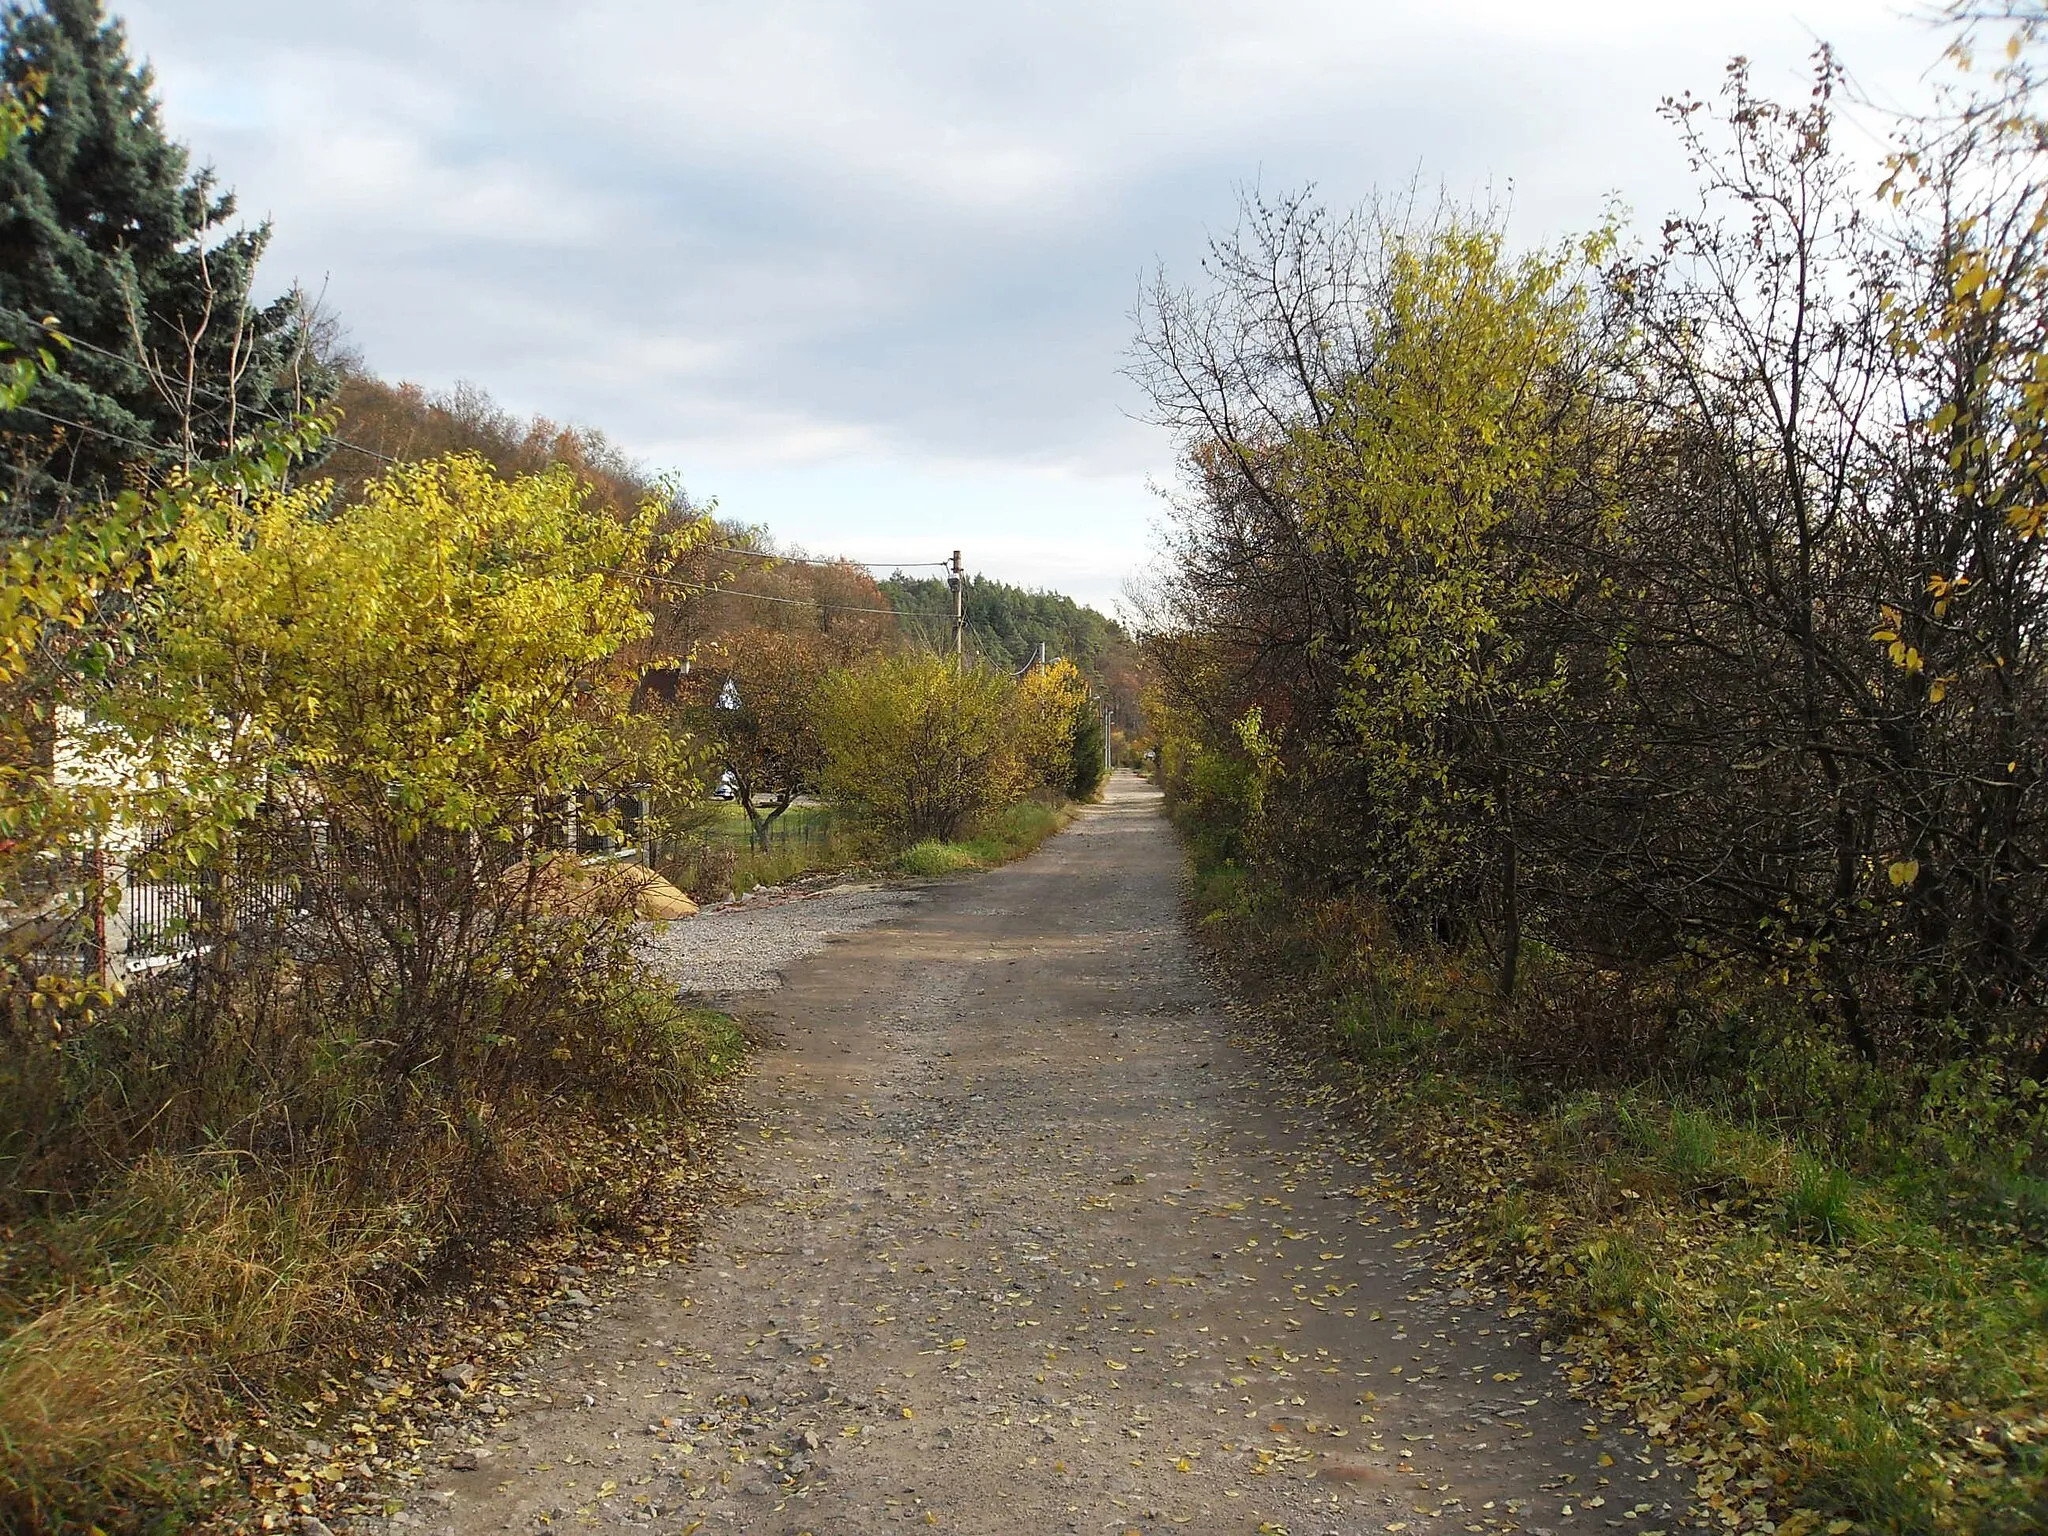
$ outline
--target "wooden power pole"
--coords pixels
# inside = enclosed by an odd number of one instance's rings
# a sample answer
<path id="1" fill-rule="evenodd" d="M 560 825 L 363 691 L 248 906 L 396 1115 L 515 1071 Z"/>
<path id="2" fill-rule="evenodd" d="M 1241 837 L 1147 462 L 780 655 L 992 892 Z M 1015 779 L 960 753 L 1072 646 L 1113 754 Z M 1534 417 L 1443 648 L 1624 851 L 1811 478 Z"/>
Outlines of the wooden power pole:
<path id="1" fill-rule="evenodd" d="M 961 551 L 952 551 L 950 584 L 952 588 L 954 603 L 953 630 L 956 665 L 964 661 L 964 580 Z"/>

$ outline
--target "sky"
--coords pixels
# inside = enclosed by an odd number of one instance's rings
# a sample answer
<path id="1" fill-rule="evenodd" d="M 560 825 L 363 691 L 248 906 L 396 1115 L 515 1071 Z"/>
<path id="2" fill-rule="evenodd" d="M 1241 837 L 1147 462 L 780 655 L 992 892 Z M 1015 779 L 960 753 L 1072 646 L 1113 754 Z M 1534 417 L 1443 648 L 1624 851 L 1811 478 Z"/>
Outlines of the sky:
<path id="1" fill-rule="evenodd" d="M 1731 54 L 1752 58 L 1760 85 L 1794 95 L 1816 39 L 1830 40 L 1875 100 L 1916 100 L 1945 40 L 1904 0 L 1270 0 L 575 0 L 114 0 L 136 51 L 155 67 L 169 128 L 237 191 L 243 213 L 275 224 L 265 280 L 321 292 L 375 372 L 437 388 L 470 380 L 513 410 L 598 427 L 638 459 L 790 545 L 881 563 L 963 556 L 969 569 L 1110 608 L 1146 554 L 1176 453 L 1124 373 L 1141 284 L 1152 270 L 1196 280 L 1205 239 L 1231 227 L 1242 190 L 1315 187 L 1335 207 L 1417 181 L 1458 196 L 1507 195 L 1516 237 L 1535 243 L 1590 226 L 1617 193 L 1646 225 L 1689 202 L 1685 164 L 1656 107 L 1667 94 L 1713 92 Z"/>

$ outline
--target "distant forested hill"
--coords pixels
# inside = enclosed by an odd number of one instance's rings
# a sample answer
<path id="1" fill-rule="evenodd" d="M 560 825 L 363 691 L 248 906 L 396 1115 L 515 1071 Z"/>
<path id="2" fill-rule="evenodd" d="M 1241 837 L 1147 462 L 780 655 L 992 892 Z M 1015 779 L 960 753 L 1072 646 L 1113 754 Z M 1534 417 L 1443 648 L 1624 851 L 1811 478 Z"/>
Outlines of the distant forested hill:
<path id="1" fill-rule="evenodd" d="M 1126 644 L 1125 634 L 1113 620 L 1058 593 L 1029 590 L 978 575 L 969 577 L 964 604 L 968 649 L 994 663 L 1016 669 L 1035 656 L 1042 641 L 1048 658 L 1066 657 L 1087 673 L 1099 676 L 1110 653 Z M 906 638 L 935 650 L 950 650 L 952 601 L 946 581 L 939 578 L 913 578 L 897 572 L 878 584 L 898 613 L 898 626 Z"/>

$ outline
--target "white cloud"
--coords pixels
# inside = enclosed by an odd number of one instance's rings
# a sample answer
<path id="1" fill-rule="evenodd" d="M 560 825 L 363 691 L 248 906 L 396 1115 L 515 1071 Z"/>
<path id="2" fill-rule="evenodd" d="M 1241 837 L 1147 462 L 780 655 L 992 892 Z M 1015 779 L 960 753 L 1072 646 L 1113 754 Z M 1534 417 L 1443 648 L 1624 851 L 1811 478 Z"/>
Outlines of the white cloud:
<path id="1" fill-rule="evenodd" d="M 276 229 L 272 275 L 321 282 L 378 368 L 433 384 L 474 378 L 514 408 L 591 422 L 750 517 L 827 549 L 907 537 L 989 551 L 993 574 L 1072 583 L 1107 600 L 1141 550 L 1153 505 L 1143 481 L 1170 468 L 1170 446 L 1124 414 L 1135 402 L 1119 371 L 1140 274 L 1157 259 L 1191 274 L 1206 231 L 1230 221 L 1236 185 L 1317 182 L 1338 201 L 1420 177 L 1459 194 L 1512 188 L 1518 230 L 1543 238 L 1593 221 L 1610 191 L 1652 216 L 1685 195 L 1683 162 L 1654 112 L 1664 94 L 1713 91 L 1728 53 L 1752 53 L 1764 82 L 1790 88 L 1815 35 L 1832 36 L 1880 92 L 1903 95 L 1938 52 L 1938 38 L 1893 14 L 1895 0 L 1819 0 L 1797 12 L 1762 0 L 1411 0 L 1039 0 L 1025 7 L 961 6 L 957 0 L 583 0 L 371 0 L 317 7 L 253 0 L 142 0 L 128 8 L 135 45 L 158 65 L 170 122 Z"/>

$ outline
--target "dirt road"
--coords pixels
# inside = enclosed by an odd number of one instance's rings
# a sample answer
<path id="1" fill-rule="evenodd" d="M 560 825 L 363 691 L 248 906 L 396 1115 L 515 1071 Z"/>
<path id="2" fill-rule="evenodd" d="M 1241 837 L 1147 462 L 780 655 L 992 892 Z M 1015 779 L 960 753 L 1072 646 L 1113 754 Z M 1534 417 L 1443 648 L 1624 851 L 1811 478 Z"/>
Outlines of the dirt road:
<path id="1" fill-rule="evenodd" d="M 1177 915 L 1179 855 L 1148 788 L 1120 775 L 1106 800 L 1029 861 L 934 891 L 926 903 L 789 968 L 783 988 L 736 1005 L 781 1041 L 760 1055 L 738 1162 L 741 1193 L 710 1217 L 694 1258 L 599 1313 L 568 1349 L 535 1370 L 547 1402 L 511 1414 L 494 1440 L 435 1474 L 404 1524 L 463 1533 L 629 1527 L 664 1533 L 1071 1532 L 1679 1532 L 1691 1479 L 1569 1397 L 1533 1319 L 1433 1264 L 1431 1243 L 1397 1200 L 1372 1194 L 1382 1169 L 1332 1124 L 1306 1081 L 1234 1027 L 1196 971 Z"/>

